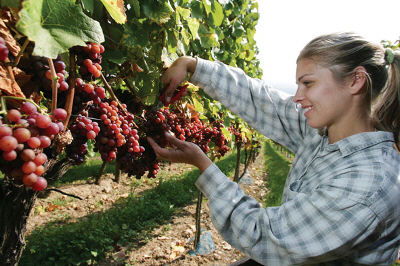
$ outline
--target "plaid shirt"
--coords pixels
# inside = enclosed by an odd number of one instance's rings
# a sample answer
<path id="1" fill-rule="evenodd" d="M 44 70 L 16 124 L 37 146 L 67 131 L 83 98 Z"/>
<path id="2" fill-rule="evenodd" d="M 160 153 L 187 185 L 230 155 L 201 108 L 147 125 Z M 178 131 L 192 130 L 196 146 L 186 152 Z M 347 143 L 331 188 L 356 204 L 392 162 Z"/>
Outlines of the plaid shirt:
<path id="1" fill-rule="evenodd" d="M 316 129 L 309 127 L 301 109 L 297 110 L 291 96 L 267 86 L 263 81 L 246 76 L 242 70 L 198 58 L 196 70 L 190 81 L 203 88 L 205 92 L 235 113 L 261 133 L 289 148 L 296 156 L 286 182 L 281 206 L 262 208 L 256 200 L 247 196 L 236 183 L 232 182 L 213 164 L 197 180 L 196 185 L 208 198 L 213 224 L 230 244 L 260 263 L 270 266 L 315 264 L 320 265 L 389 265 L 397 259 L 400 241 L 400 156 L 394 148 L 393 133 L 381 131 L 357 134 L 329 145 L 327 136 L 321 136 Z"/>

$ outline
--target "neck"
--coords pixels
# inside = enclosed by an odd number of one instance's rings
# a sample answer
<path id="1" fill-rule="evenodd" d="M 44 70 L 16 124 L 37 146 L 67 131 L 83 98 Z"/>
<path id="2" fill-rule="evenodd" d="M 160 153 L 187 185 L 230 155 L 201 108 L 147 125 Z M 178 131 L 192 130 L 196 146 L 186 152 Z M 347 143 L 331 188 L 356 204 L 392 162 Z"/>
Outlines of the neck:
<path id="1" fill-rule="evenodd" d="M 376 130 L 371 120 L 368 115 L 364 115 L 360 114 L 356 116 L 352 116 L 352 119 L 346 120 L 342 123 L 332 125 L 328 127 L 328 135 L 329 143 L 331 144 L 348 137 L 357 134 L 367 132 L 373 132 Z"/>

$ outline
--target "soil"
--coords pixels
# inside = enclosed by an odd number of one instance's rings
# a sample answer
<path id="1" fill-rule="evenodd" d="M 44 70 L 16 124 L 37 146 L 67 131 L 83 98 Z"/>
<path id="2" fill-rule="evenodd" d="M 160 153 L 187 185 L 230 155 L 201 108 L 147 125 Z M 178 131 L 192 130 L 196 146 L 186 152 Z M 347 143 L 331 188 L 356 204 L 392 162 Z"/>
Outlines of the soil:
<path id="1" fill-rule="evenodd" d="M 196 199 L 195 203 L 188 205 L 183 208 L 172 217 L 169 224 L 165 224 L 157 228 L 139 243 L 133 243 L 128 247 L 121 247 L 120 251 L 110 255 L 108 259 L 100 263 L 101 266 L 118 265 L 164 266 L 171 265 L 189 266 L 200 265 L 228 265 L 245 256 L 223 240 L 212 224 L 208 207 L 207 201 L 202 203 L 201 226 L 205 235 L 210 234 L 215 248 L 204 255 L 193 253 L 194 247 L 194 239 L 196 228 L 195 223 Z M 131 192 L 138 193 L 157 185 L 157 181 L 153 182 L 144 180 L 137 186 L 131 186 L 132 180 L 122 174 L 120 183 L 113 182 L 113 175 L 105 174 L 99 185 L 88 182 L 64 186 L 59 189 L 66 193 L 79 196 L 81 200 L 52 191 L 46 198 L 38 198 L 27 223 L 27 233 L 31 232 L 37 226 L 44 225 L 51 221 L 63 222 L 64 219 L 70 221 L 100 210 L 110 208 L 117 199 L 127 197 Z M 240 184 L 245 193 L 259 201 L 262 206 L 263 199 L 268 191 L 265 185 L 266 174 L 264 171 L 262 152 L 251 165 L 248 170 L 248 175 L 253 182 L 249 184 Z M 191 169 L 187 165 L 173 164 L 166 169 L 172 175 L 181 173 Z M 200 245 L 206 242 L 200 241 Z"/>

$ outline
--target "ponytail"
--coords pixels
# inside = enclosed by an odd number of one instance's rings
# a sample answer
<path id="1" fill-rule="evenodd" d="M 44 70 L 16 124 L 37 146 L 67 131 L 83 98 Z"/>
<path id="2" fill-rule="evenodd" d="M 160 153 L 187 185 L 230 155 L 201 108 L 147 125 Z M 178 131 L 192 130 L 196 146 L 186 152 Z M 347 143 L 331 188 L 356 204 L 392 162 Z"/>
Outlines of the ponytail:
<path id="1" fill-rule="evenodd" d="M 372 116 L 374 124 L 377 129 L 382 130 L 393 132 L 395 141 L 395 145 L 398 151 L 400 151 L 400 50 L 394 51 L 390 49 L 386 49 L 385 56 L 386 66 L 388 73 L 388 79 L 375 104 L 373 107 Z"/>

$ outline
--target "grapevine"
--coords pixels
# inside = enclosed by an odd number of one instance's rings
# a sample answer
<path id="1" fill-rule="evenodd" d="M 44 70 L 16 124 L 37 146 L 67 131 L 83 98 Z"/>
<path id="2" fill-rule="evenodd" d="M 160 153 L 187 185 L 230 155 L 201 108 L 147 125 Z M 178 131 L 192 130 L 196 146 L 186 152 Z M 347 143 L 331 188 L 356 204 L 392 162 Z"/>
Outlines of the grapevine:
<path id="1" fill-rule="evenodd" d="M 9 218 L 8 206 L 13 206 L 13 214 L 20 214 L 8 231 L 16 232 L 17 238 L 5 234 L 0 256 L 1 261 L 11 258 L 12 263 L 17 263 L 23 248 L 23 228 L 38 191 L 60 178 L 70 166 L 79 167 L 86 159 L 92 146 L 104 162 L 116 161 L 116 165 L 129 176 L 155 178 L 161 168 L 160 161 L 147 141 L 147 137 L 151 135 L 161 146 L 170 147 L 163 137 L 168 131 L 178 139 L 193 142 L 213 159 L 223 157 L 229 150 L 229 117 L 218 116 L 214 109 L 224 112 L 224 107 L 212 108 L 214 102 L 191 85 L 191 94 L 164 108 L 155 111 L 155 103 L 163 87 L 160 77 L 173 58 L 185 55 L 213 58 L 241 68 L 251 76 L 261 77 L 253 38 L 257 7 L 253 2 L 238 6 L 234 12 L 224 12 L 237 4 L 227 0 L 223 5 L 216 1 L 207 1 L 196 7 L 196 1 L 171 2 L 158 0 L 156 6 L 147 1 L 118 1 L 119 11 L 101 4 L 91 5 L 91 1 L 59 1 L 49 0 L 39 1 L 2 1 L 2 29 L 0 33 L 0 70 L 5 82 L 1 84 L 0 143 L 0 170 L 4 175 L 0 180 L 2 191 L 7 193 L 0 195 L 1 202 L 10 202 L 0 213 Z M 117 21 L 114 16 L 122 10 L 121 16 Z M 249 30 L 244 32 L 236 30 L 243 27 Z M 60 160 L 62 152 L 67 156 Z M 215 34 L 205 34 L 204 29 L 210 32 Z"/>

